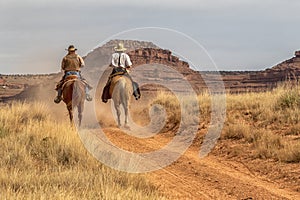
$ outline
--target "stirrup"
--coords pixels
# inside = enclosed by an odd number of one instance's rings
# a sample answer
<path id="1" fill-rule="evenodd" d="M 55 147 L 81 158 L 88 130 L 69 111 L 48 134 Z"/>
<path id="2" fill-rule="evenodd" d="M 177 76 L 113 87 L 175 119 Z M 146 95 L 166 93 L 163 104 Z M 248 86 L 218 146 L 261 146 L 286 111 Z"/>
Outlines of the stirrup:
<path id="1" fill-rule="evenodd" d="M 93 98 L 92 97 L 90 94 L 86 94 L 86 100 L 88 101 L 92 101 Z"/>
<path id="2" fill-rule="evenodd" d="M 61 96 L 56 96 L 56 99 L 55 97 L 54 101 L 56 104 L 60 103 L 62 99 Z"/>

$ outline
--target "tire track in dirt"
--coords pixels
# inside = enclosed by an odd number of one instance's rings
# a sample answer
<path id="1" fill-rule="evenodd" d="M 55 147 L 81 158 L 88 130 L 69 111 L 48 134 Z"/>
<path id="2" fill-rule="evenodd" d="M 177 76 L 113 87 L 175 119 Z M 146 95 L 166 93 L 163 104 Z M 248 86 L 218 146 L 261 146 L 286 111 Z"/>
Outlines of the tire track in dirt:
<path id="1" fill-rule="evenodd" d="M 158 190 L 171 199 L 257 199 L 300 199 L 300 194 L 287 189 L 281 189 L 276 183 L 258 176 L 253 173 L 242 163 L 234 161 L 230 161 L 223 158 L 210 155 L 203 159 L 198 158 L 198 149 L 194 147 L 190 147 L 179 159 L 169 166 L 157 171 L 146 173 L 146 178 L 160 189 Z M 160 134 L 146 140 L 137 139 L 129 136 L 117 128 L 108 128 L 103 131 L 114 145 L 133 152 L 148 152 L 154 150 L 171 140 L 165 137 Z"/>

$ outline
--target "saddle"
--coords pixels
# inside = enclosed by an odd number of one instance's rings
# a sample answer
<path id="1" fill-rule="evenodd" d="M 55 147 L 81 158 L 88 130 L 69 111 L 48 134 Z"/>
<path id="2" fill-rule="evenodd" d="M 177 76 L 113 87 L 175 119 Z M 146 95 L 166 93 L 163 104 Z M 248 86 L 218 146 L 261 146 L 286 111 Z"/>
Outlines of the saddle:
<path id="1" fill-rule="evenodd" d="M 61 88 L 63 89 L 66 84 L 67 83 L 71 81 L 79 79 L 80 78 L 76 75 L 68 75 L 62 82 Z"/>
<path id="2" fill-rule="evenodd" d="M 133 89 L 133 95 L 135 96 L 136 100 L 140 98 L 141 95 L 138 84 L 132 80 L 131 76 L 128 73 L 125 68 L 119 67 L 115 67 L 112 72 L 105 87 L 103 88 L 103 92 L 101 97 L 102 101 L 106 103 L 108 99 L 110 99 L 112 98 L 112 94 L 114 87 L 120 77 L 125 76 L 129 78 L 132 83 Z"/>
<path id="3" fill-rule="evenodd" d="M 119 67 L 115 67 L 112 72 L 110 76 L 109 75 L 109 79 L 111 79 L 116 76 L 120 76 L 127 75 L 129 77 L 130 77 L 128 73 L 125 68 Z"/>
<path id="4" fill-rule="evenodd" d="M 60 88 L 62 89 L 66 83 L 67 82 L 71 81 L 72 80 L 76 79 L 80 80 L 90 91 L 92 88 L 93 87 L 89 85 L 85 79 L 80 76 L 80 74 L 75 74 L 76 73 L 72 74 L 66 74 L 62 80 L 56 85 L 56 90 L 60 89 Z"/>

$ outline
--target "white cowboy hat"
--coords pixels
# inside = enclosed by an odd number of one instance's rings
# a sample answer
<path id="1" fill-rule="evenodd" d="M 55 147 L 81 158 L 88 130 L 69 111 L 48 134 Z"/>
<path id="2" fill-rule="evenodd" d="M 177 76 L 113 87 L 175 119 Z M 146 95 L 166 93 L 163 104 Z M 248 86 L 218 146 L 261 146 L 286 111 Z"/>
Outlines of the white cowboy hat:
<path id="1" fill-rule="evenodd" d="M 125 49 L 123 43 L 119 43 L 117 47 L 114 47 L 114 50 L 118 52 L 121 52 L 126 50 L 126 47 Z"/>
<path id="2" fill-rule="evenodd" d="M 75 45 L 71 45 L 68 47 L 69 48 L 65 50 L 69 51 L 76 51 L 77 49 L 73 46 Z"/>

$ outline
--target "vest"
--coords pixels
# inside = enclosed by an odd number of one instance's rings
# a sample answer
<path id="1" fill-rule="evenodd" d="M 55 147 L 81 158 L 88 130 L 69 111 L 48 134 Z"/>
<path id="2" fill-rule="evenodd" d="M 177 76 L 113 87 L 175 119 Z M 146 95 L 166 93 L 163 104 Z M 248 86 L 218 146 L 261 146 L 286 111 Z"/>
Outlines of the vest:
<path id="1" fill-rule="evenodd" d="M 78 55 L 77 54 L 73 54 L 71 55 L 67 55 L 63 58 L 62 65 L 62 69 L 66 71 L 80 71 L 80 68 L 82 64 Z"/>

